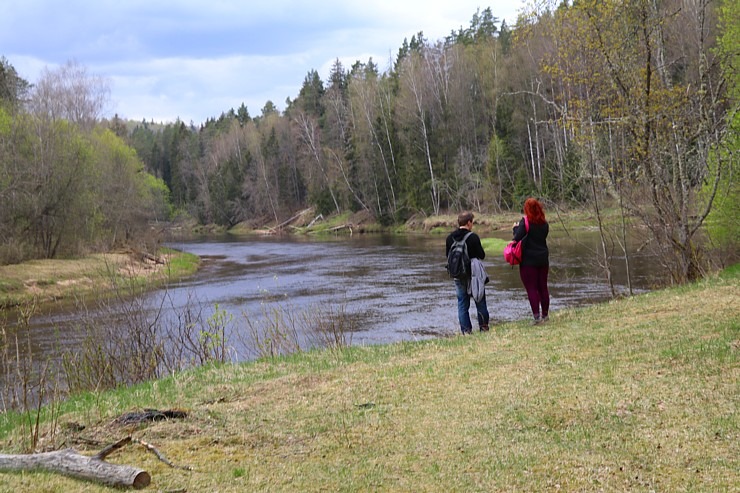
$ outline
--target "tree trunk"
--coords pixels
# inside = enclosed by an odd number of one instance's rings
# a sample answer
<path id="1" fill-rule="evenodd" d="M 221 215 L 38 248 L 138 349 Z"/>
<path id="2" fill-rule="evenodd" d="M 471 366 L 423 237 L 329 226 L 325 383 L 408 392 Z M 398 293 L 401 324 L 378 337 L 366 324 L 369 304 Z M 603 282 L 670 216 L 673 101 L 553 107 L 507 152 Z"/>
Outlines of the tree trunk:
<path id="1" fill-rule="evenodd" d="M 34 454 L 14 455 L 0 454 L 0 471 L 13 471 L 22 470 L 27 471 L 40 469 L 76 478 L 105 484 L 116 487 L 132 487 L 136 489 L 143 489 L 151 483 L 151 477 L 148 472 L 131 466 L 113 464 L 103 461 L 105 450 L 92 457 L 85 456 L 71 448 L 52 452 Z"/>

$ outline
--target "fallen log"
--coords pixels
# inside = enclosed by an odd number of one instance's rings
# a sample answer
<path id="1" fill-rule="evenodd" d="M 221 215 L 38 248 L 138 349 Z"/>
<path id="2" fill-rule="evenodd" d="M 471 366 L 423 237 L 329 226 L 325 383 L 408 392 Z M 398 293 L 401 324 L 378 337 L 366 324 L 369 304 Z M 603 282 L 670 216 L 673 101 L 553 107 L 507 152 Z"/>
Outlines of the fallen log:
<path id="1" fill-rule="evenodd" d="M 7 471 L 19 471 L 44 470 L 61 474 L 79 479 L 97 482 L 116 487 L 132 487 L 136 489 L 144 488 L 150 484 L 152 478 L 148 472 L 131 466 L 112 464 L 104 460 L 107 455 L 131 441 L 131 437 L 127 437 L 104 449 L 93 457 L 86 456 L 70 448 L 57 451 L 33 454 L 10 455 L 0 454 L 0 472 Z"/>
<path id="2" fill-rule="evenodd" d="M 306 214 L 308 212 L 310 212 L 310 209 L 305 209 L 287 220 L 277 225 L 274 229 L 280 229 L 284 226 L 290 223 L 299 217 Z"/>
<path id="3" fill-rule="evenodd" d="M 158 256 L 153 255 L 148 253 L 143 252 L 142 251 L 141 256 L 142 261 L 148 261 L 155 264 L 159 264 L 163 265 L 165 264 L 165 260 Z"/>
<path id="4" fill-rule="evenodd" d="M 351 223 L 347 223 L 345 224 L 340 225 L 330 228 L 329 227 L 329 231 L 335 232 L 344 229 L 348 229 L 351 236 L 353 233 L 353 224 Z"/>
<path id="5" fill-rule="evenodd" d="M 307 228 L 309 228 L 313 226 L 315 222 L 319 221 L 317 220 L 322 220 L 324 219 L 323 214 L 318 214 L 307 226 Z"/>

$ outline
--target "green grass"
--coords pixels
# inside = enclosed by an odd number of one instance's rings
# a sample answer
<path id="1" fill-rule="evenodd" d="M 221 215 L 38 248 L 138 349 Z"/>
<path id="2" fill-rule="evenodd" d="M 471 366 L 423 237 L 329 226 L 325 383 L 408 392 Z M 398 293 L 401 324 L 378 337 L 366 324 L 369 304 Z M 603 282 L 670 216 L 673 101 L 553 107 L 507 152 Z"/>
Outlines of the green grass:
<path id="1" fill-rule="evenodd" d="M 181 252 L 168 248 L 163 248 L 161 253 L 165 255 L 171 255 L 169 264 L 168 265 L 168 274 L 170 278 L 177 279 L 188 276 L 196 272 L 200 264 L 200 258 L 196 255 L 185 252 Z"/>
<path id="2" fill-rule="evenodd" d="M 505 240 L 497 238 L 487 238 L 483 237 L 485 238 L 481 238 L 481 243 L 485 251 L 487 256 L 503 255 L 504 249 L 510 240 Z"/>
<path id="3" fill-rule="evenodd" d="M 16 293 L 22 290 L 23 286 L 22 282 L 16 279 L 0 279 L 0 295 L 4 295 Z"/>
<path id="4" fill-rule="evenodd" d="M 731 266 L 727 268 L 719 274 L 721 278 L 727 279 L 740 278 L 740 263 Z"/>
<path id="5" fill-rule="evenodd" d="M 175 465 L 192 466 L 192 471 L 170 468 L 140 447 L 129 446 L 108 457 L 110 461 L 147 469 L 156 491 L 437 491 L 441 492 L 598 491 L 731 492 L 740 484 L 740 421 L 737 415 L 740 336 L 739 282 L 737 268 L 709 280 L 590 307 L 553 312 L 549 323 L 533 327 L 523 322 L 498 325 L 488 334 L 296 354 L 278 359 L 197 369 L 144 385 L 76 398 L 58 406 L 54 436 L 48 420 L 41 426 L 46 447 L 74 446 L 89 455 L 129 434 L 153 444 Z M 45 473 L 2 474 L 0 491 L 110 491 L 104 487 Z M 187 409 L 188 418 L 133 428 L 120 428 L 111 423 L 122 413 L 147 407 Z M 17 415 L 0 416 L 0 448 L 4 454 L 21 452 L 23 432 Z M 73 434 L 64 424 L 74 422 L 86 425 L 85 431 Z"/>

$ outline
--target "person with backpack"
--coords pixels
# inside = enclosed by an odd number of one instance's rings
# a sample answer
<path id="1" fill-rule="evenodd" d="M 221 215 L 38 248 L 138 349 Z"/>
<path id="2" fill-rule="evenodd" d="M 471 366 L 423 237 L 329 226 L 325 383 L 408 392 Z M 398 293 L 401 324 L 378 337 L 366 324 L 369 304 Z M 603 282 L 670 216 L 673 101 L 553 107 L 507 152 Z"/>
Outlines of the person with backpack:
<path id="1" fill-rule="evenodd" d="M 449 234 L 446 240 L 447 271 L 454 280 L 457 297 L 458 318 L 462 334 L 472 334 L 472 324 L 469 312 L 471 296 L 471 259 L 478 259 L 482 261 L 485 257 L 485 253 L 478 235 L 472 232 L 474 216 L 472 212 L 467 211 L 458 214 L 458 229 Z M 475 303 L 479 328 L 481 332 L 487 332 L 489 328 L 489 315 L 485 295 L 485 287 L 479 299 L 473 298 Z"/>
<path id="2" fill-rule="evenodd" d="M 513 232 L 513 241 L 522 241 L 522 258 L 519 268 L 520 278 L 526 291 L 534 319 L 533 324 L 539 324 L 548 320 L 550 300 L 548 285 L 549 261 L 549 249 L 546 241 L 549 231 L 549 225 L 546 220 L 543 206 L 539 201 L 533 198 L 527 198 L 523 208 L 524 215 L 518 223 L 514 223 Z"/>

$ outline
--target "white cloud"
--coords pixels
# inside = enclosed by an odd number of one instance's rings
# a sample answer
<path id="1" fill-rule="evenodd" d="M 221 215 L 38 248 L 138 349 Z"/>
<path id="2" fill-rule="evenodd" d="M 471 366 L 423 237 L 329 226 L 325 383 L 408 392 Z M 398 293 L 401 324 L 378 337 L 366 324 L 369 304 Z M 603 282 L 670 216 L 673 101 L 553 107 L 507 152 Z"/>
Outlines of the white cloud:
<path id="1" fill-rule="evenodd" d="M 112 82 L 112 113 L 136 120 L 172 121 L 179 117 L 182 121 L 199 123 L 245 103 L 252 115 L 257 115 L 268 99 L 283 110 L 286 98 L 295 98 L 308 71 L 315 68 L 325 80 L 337 57 L 347 69 L 357 60 L 365 62 L 370 58 L 384 71 L 404 40 L 423 30 L 426 39 L 435 41 L 462 27 L 467 27 L 476 10 L 486 8 L 477 2 L 440 0 L 413 1 L 379 0 L 372 2 L 353 0 L 328 0 L 313 3 L 294 0 L 254 0 L 247 2 L 222 0 L 196 1 L 103 0 L 85 1 L 26 0 L 22 2 L 9 2 L 0 8 L 0 47 L 9 51 L 2 53 L 23 77 L 34 83 L 45 67 L 53 68 L 73 59 L 85 66 L 89 73 L 110 78 Z M 518 5 L 506 0 L 489 1 L 493 15 L 513 24 Z"/>

